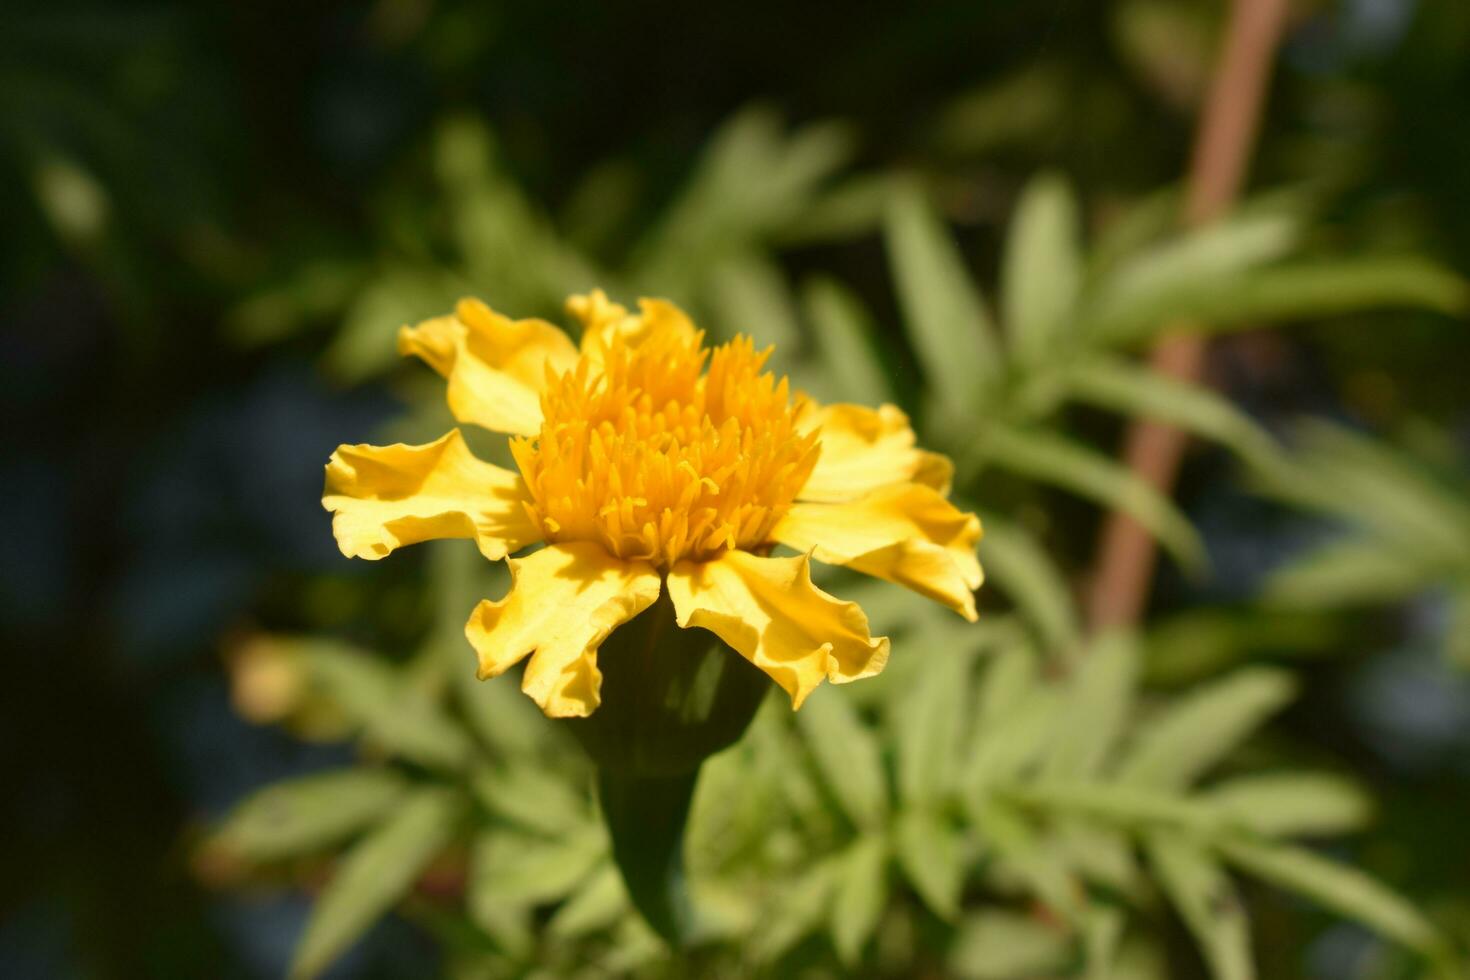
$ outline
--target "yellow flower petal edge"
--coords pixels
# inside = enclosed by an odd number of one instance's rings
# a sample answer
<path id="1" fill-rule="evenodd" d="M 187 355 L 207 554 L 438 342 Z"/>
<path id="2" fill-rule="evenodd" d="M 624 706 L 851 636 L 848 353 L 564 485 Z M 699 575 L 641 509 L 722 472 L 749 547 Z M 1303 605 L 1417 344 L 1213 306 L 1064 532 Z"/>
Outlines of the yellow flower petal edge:
<path id="1" fill-rule="evenodd" d="M 815 587 L 810 578 L 809 556 L 763 557 L 734 549 L 709 562 L 678 562 L 668 574 L 667 586 L 680 626 L 706 628 L 766 673 L 790 695 L 795 710 L 824 678 L 839 684 L 878 674 L 886 664 L 890 649 L 887 637 L 871 637 L 866 615 L 856 603 L 841 601 Z"/>
<path id="2" fill-rule="evenodd" d="M 809 551 L 820 561 L 844 565 L 866 574 L 892 581 L 949 606 L 970 621 L 977 619 L 973 594 L 984 578 L 974 550 L 982 532 L 978 517 L 960 511 L 933 488 L 911 483 L 879 489 L 859 499 L 841 503 L 795 503 L 772 531 L 774 539 L 802 551 Z"/>
<path id="3" fill-rule="evenodd" d="M 530 521 L 524 503 L 530 498 L 519 474 L 479 460 L 471 452 L 457 429 L 438 440 L 425 445 L 345 445 L 338 448 L 327 464 L 323 506 L 333 513 L 333 532 L 344 556 L 379 560 L 399 547 L 435 538 L 473 538 L 487 559 L 498 560 L 541 537 L 539 528 Z"/>
<path id="4" fill-rule="evenodd" d="M 631 314 L 623 305 L 610 301 L 602 290 L 593 290 L 590 294 L 573 296 L 567 302 L 567 310 L 582 323 L 583 331 L 580 347 L 582 355 L 595 364 L 604 364 L 611 349 L 620 344 L 634 349 L 655 336 L 671 337 L 678 343 L 698 347 L 699 333 L 686 314 L 675 305 L 665 300 L 646 298 L 639 299 L 639 314 Z"/>
<path id="5" fill-rule="evenodd" d="M 876 409 L 851 404 L 811 406 L 799 418 L 802 429 L 820 431 L 821 453 L 810 477 L 797 496 L 800 500 L 840 502 L 856 499 L 878 488 L 915 481 L 947 494 L 953 472 L 952 464 L 942 455 L 918 449 L 907 416 L 897 407 L 887 403 Z"/>
<path id="6" fill-rule="evenodd" d="M 467 621 L 465 632 L 478 657 L 480 679 L 497 676 L 530 654 L 521 687 L 551 717 L 585 717 L 599 705 L 602 675 L 597 665 L 597 649 L 613 630 L 650 606 L 660 594 L 660 577 L 656 570 L 646 562 L 617 560 L 594 542 L 570 542 L 549 546 L 520 559 L 509 560 L 513 585 L 504 600 L 482 600 Z"/>
<path id="7" fill-rule="evenodd" d="M 495 312 L 479 300 L 461 299 L 453 315 L 429 319 L 413 327 L 400 328 L 398 343 L 400 353 L 417 355 L 448 380 L 448 404 L 456 419 L 499 432 L 533 435 L 541 426 L 540 394 L 547 382 L 548 371 L 560 373 L 575 364 L 578 350 L 565 333 L 554 325 L 538 319 L 513 320 Z"/>

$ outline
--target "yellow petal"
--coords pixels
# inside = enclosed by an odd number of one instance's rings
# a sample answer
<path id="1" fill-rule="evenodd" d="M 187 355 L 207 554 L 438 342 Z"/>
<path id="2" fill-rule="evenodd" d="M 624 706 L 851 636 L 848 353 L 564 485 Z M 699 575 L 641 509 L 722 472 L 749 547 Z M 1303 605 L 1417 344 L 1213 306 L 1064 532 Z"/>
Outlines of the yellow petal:
<path id="1" fill-rule="evenodd" d="M 539 395 L 545 384 L 547 367 L 560 372 L 573 366 L 578 354 L 570 339 L 556 326 L 538 319 L 513 320 L 495 312 L 477 299 L 460 300 L 454 315 L 429 319 L 413 327 L 401 327 L 398 344 L 400 353 L 417 355 L 448 380 L 448 403 L 456 419 L 501 432 L 528 435 L 538 432 L 541 420 Z"/>
<path id="2" fill-rule="evenodd" d="M 876 674 L 883 669 L 890 649 L 887 637 L 871 638 L 866 616 L 856 603 L 840 601 L 815 587 L 811 580 L 808 556 L 762 557 L 734 549 L 707 563 L 678 562 L 668 575 L 667 586 L 681 627 L 705 627 L 775 680 L 791 696 L 794 710 L 825 677 L 837 684 Z"/>
<path id="3" fill-rule="evenodd" d="M 976 619 L 973 591 L 981 585 L 982 571 L 974 550 L 982 532 L 977 516 L 961 512 L 934 489 L 916 483 L 879 489 L 858 500 L 840 503 L 795 503 L 771 533 L 774 539 L 826 562 L 840 564 L 908 587 L 953 609 L 972 621 Z"/>
<path id="4" fill-rule="evenodd" d="M 631 315 L 623 305 L 611 301 L 599 288 L 586 295 L 576 295 L 569 298 L 567 308 L 583 325 L 581 352 L 595 363 L 602 363 L 607 349 L 616 337 L 621 337 L 626 344 L 636 347 L 648 337 L 660 331 L 672 330 L 691 339 L 697 331 L 687 315 L 675 305 L 665 300 L 644 298 L 639 300 L 639 312 Z"/>
<path id="5" fill-rule="evenodd" d="M 599 705 L 602 676 L 596 662 L 597 649 L 613 630 L 651 605 L 660 593 L 660 578 L 651 564 L 616 559 L 594 542 L 568 542 L 549 546 L 509 563 L 513 578 L 511 590 L 502 601 L 484 600 L 476 607 L 466 626 L 466 635 L 478 655 L 480 679 L 497 676 L 531 653 L 521 688 L 551 717 L 585 717 Z"/>
<path id="6" fill-rule="evenodd" d="M 821 450 L 816 466 L 798 497 L 806 501 L 845 501 L 855 499 L 879 488 L 913 481 L 947 494 L 954 467 L 945 456 L 915 448 L 915 437 L 906 415 L 895 406 L 886 404 L 876 410 L 854 404 L 835 404 L 807 409 L 800 423 L 807 429 L 820 427 Z"/>
<path id="7" fill-rule="evenodd" d="M 479 460 L 471 452 L 457 429 L 426 445 L 345 445 L 338 448 L 327 464 L 323 506 L 334 513 L 333 531 L 342 553 L 349 557 L 380 559 L 399 547 L 436 538 L 474 538 L 484 556 L 496 561 L 543 536 L 530 520 L 523 502 L 531 499 L 519 474 Z"/>

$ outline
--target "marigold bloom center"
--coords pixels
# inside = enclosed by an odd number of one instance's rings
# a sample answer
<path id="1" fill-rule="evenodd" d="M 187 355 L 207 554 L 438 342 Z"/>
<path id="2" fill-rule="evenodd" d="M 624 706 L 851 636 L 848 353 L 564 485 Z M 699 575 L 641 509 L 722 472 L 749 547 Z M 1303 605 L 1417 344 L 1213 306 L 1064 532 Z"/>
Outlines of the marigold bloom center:
<path id="1" fill-rule="evenodd" d="M 818 455 L 818 432 L 800 432 L 787 380 L 761 370 L 770 351 L 758 352 L 744 336 L 712 350 L 702 346 L 702 333 L 658 329 L 638 343 L 615 336 L 599 362 L 584 356 L 571 371 L 549 377 L 541 398 L 543 422 L 538 436 L 512 439 L 511 449 L 533 499 L 526 509 L 551 542 L 593 540 L 620 558 L 646 560 L 665 570 L 682 558 L 704 561 L 728 549 L 760 550 L 810 475 Z"/>

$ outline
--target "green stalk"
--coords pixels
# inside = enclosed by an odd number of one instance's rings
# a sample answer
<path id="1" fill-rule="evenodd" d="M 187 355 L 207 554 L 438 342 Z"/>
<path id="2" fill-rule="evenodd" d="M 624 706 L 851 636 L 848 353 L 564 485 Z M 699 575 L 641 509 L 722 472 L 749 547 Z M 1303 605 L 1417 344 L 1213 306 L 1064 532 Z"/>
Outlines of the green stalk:
<path id="1" fill-rule="evenodd" d="M 704 629 L 679 629 L 666 592 L 654 605 L 613 633 L 600 647 L 598 661 L 603 674 L 602 703 L 590 717 L 567 722 L 598 767 L 601 808 L 612 839 L 613 854 L 634 903 L 652 927 L 675 947 L 687 940 L 693 922 L 684 868 L 683 840 L 700 766 L 705 759 L 740 739 L 771 684 L 764 674 Z"/>

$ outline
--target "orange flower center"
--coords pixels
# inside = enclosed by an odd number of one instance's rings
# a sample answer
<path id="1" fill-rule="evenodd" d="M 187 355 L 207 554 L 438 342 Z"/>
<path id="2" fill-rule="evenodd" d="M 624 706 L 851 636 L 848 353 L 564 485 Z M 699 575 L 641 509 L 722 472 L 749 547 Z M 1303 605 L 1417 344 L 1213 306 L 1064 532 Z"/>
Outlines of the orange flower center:
<path id="1" fill-rule="evenodd" d="M 534 502 L 526 507 L 549 541 L 596 540 L 619 558 L 646 560 L 665 570 L 681 559 L 707 560 L 728 549 L 758 550 L 766 546 L 771 531 L 809 477 L 818 455 L 818 432 L 799 433 L 788 382 L 762 370 L 770 351 L 757 352 L 744 336 L 712 350 L 702 346 L 702 334 L 672 329 L 653 330 L 638 342 L 620 335 L 608 340 L 600 364 L 584 355 L 574 369 L 550 378 L 542 397 L 543 422 L 538 437 L 512 439 L 511 448 Z"/>

